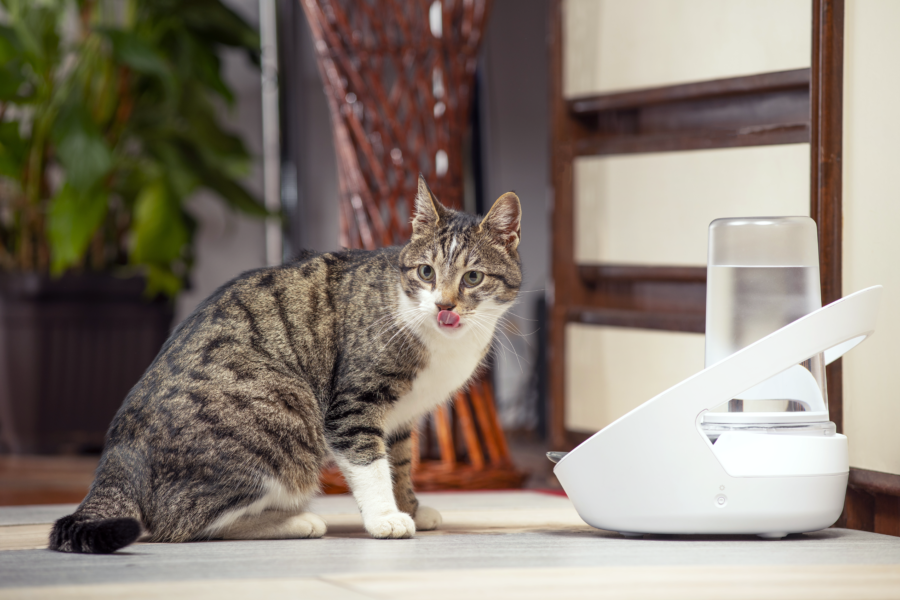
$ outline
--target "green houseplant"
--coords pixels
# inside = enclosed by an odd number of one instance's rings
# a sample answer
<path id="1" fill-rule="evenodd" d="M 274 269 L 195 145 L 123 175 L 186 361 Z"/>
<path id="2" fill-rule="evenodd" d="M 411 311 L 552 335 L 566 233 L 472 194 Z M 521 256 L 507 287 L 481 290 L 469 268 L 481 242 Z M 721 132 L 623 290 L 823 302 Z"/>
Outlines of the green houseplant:
<path id="1" fill-rule="evenodd" d="M 206 188 L 236 210 L 262 217 L 267 211 L 238 181 L 248 172 L 251 158 L 242 141 L 223 127 L 217 114 L 235 98 L 223 79 L 219 55 L 226 48 L 242 49 L 258 64 L 258 34 L 219 0 L 0 0 L 0 378 L 10 383 L 0 390 L 0 431 L 8 446 L 21 451 L 96 443 L 121 399 L 155 354 L 168 329 L 172 313 L 165 302 L 149 303 L 149 298 L 174 298 L 186 283 L 192 262 L 192 241 L 195 225 L 184 204 L 196 190 Z M 81 356 L 80 377 L 67 382 L 61 373 L 74 370 L 67 364 L 51 364 L 47 356 L 60 353 L 60 330 L 77 341 L 70 348 Z M 133 353 L 131 364 L 116 370 L 122 381 L 110 386 L 109 358 Z M 59 396 L 70 396 L 93 386 L 90 396 L 58 407 Z M 102 405 L 91 424 L 70 425 Z M 95 340 L 108 337 L 105 347 L 88 350 L 85 340 Z M 97 355 L 94 366 L 84 362 L 91 352 Z M 132 350 L 140 337 L 148 349 Z M 124 305 L 131 305 L 133 314 L 116 312 Z M 23 415 L 23 405 L 42 414 Z M 42 426 L 56 433 L 40 434 Z"/>
<path id="2" fill-rule="evenodd" d="M 247 172 L 250 158 L 241 140 L 225 131 L 216 118 L 214 98 L 231 103 L 234 96 L 222 79 L 218 52 L 225 47 L 243 48 L 256 60 L 259 43 L 257 33 L 218 0 L 0 0 L 7 15 L 0 27 L 0 200 L 3 206 L 0 229 L 0 265 L 5 270 L 37 271 L 58 274 L 68 269 L 108 270 L 131 265 L 145 273 L 150 291 L 175 295 L 184 283 L 190 264 L 193 223 L 183 204 L 199 187 L 207 187 L 236 209 L 261 216 L 266 212 L 237 180 Z"/>

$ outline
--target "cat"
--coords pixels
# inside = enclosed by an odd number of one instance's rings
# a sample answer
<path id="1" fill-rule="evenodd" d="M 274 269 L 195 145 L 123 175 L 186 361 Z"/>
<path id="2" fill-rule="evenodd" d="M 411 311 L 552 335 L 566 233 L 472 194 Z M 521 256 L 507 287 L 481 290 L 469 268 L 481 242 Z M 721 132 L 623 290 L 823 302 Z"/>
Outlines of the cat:
<path id="1" fill-rule="evenodd" d="M 308 252 L 286 265 L 249 271 L 220 287 L 174 330 L 157 357 L 129 394 L 112 422 L 94 482 L 75 513 L 57 520 L 50 535 L 50 548 L 61 552 L 110 553 L 139 539 L 156 542 L 184 542 L 192 540 L 318 538 L 327 531 L 321 518 L 304 510 L 319 489 L 319 469 L 332 458 L 339 466 L 360 508 L 365 529 L 375 538 L 407 538 L 441 524 L 438 511 L 418 504 L 411 482 L 411 432 L 418 418 L 447 400 L 471 378 L 489 351 L 497 322 L 516 299 L 522 275 L 517 249 L 521 235 L 521 205 L 514 192 L 503 194 L 483 219 L 442 206 L 420 174 L 413 212 L 411 237 L 406 246 L 319 254 Z"/>

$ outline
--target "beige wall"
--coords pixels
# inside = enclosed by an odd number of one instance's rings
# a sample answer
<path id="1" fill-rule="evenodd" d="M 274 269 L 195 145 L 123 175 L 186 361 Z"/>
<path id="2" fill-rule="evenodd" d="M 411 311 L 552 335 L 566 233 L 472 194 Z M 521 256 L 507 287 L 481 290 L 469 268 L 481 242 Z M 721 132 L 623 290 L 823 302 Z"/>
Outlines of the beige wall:
<path id="1" fill-rule="evenodd" d="M 565 55 L 564 88 L 568 96 L 605 92 L 808 67 L 811 54 L 811 0 L 565 0 Z"/>
<path id="2" fill-rule="evenodd" d="M 843 203 L 844 207 L 844 264 L 843 293 L 847 294 L 873 284 L 884 284 L 885 292 L 876 334 L 844 358 L 844 406 L 845 432 L 849 436 L 852 466 L 900 475 L 900 313 L 896 310 L 900 303 L 900 181 L 897 176 L 900 154 L 900 3 L 894 0 L 849 0 L 846 4 Z"/>
<path id="3" fill-rule="evenodd" d="M 575 255 L 578 262 L 636 263 L 693 266 L 706 265 L 708 224 L 715 218 L 738 216 L 809 215 L 809 144 L 771 146 L 582 158 L 575 162 Z"/>
<path id="4" fill-rule="evenodd" d="M 900 303 L 900 184 L 896 175 L 900 159 L 900 0 L 848 0 L 846 7 L 844 129 L 844 294 L 875 284 L 886 286 L 877 334 L 844 358 L 844 424 L 850 442 L 852 466 L 900 475 L 900 314 L 895 309 Z M 712 208 L 759 215 L 748 202 L 760 202 L 755 208 L 776 214 L 801 214 L 808 197 L 806 145 L 750 149 L 585 159 L 576 166 L 577 226 L 576 252 L 580 261 L 704 264 L 706 231 Z M 808 1 L 745 2 L 741 0 L 567 0 L 565 85 L 569 96 L 808 66 L 810 12 Z M 567 330 L 567 428 L 584 431 L 595 431 L 702 366 L 702 336 L 572 325 Z"/>
<path id="5" fill-rule="evenodd" d="M 809 210 L 809 144 L 775 146 L 578 159 L 575 166 L 576 260 L 585 263 L 593 262 L 698 266 L 706 265 L 708 224 L 712 219 L 731 216 L 807 215 Z M 703 368 L 703 335 L 630 329 L 570 325 L 567 329 L 567 400 L 566 427 L 578 431 L 597 431 L 646 400 Z"/>
<path id="6" fill-rule="evenodd" d="M 809 214 L 809 148 L 807 144 L 578 159 L 576 163 L 576 259 L 580 262 L 639 263 L 661 265 L 704 265 L 706 261 L 707 226 L 712 219 L 729 216 Z M 806 67 L 810 65 L 811 3 L 807 0 L 565 0 L 565 90 L 570 96 Z M 570 325 L 567 329 L 567 428 L 593 432 L 703 367 L 703 335 L 605 327 Z"/>
<path id="7" fill-rule="evenodd" d="M 566 329 L 567 395 L 565 423 L 567 429 L 584 432 L 596 432 L 634 408 L 703 368 L 704 360 L 704 336 L 696 334 L 569 324 Z"/>

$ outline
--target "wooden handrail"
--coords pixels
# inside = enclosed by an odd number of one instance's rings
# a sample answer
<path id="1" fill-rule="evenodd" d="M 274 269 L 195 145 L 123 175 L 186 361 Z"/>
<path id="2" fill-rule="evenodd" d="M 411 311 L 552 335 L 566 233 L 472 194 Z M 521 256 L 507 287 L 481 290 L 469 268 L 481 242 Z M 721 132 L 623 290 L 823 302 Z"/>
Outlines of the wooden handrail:
<path id="1" fill-rule="evenodd" d="M 567 101 L 571 114 L 582 116 L 613 109 L 633 108 L 652 105 L 702 99 L 718 98 L 728 96 L 754 94 L 795 89 L 809 88 L 812 73 L 809 68 L 800 69 L 720 79 L 594 95 L 572 98 Z"/>

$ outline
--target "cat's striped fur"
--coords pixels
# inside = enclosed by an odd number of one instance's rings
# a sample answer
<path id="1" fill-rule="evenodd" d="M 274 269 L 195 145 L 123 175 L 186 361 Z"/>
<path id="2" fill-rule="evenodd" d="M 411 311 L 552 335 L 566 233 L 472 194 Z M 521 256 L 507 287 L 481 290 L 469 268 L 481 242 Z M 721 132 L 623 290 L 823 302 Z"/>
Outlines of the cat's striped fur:
<path id="1" fill-rule="evenodd" d="M 520 204 L 514 193 L 503 195 L 483 220 L 442 207 L 420 176 L 411 241 L 402 248 L 305 255 L 285 266 L 249 271 L 220 288 L 178 326 L 115 417 L 91 491 L 74 514 L 57 521 L 51 534 L 50 547 L 65 552 L 109 553 L 140 538 L 168 543 L 211 538 L 316 538 L 326 533 L 323 520 L 303 510 L 319 488 L 319 470 L 332 456 L 342 470 L 358 502 L 366 529 L 377 538 L 410 537 L 416 529 L 433 528 L 441 521 L 438 512 L 418 505 L 410 480 L 411 428 L 420 416 L 446 400 L 470 378 L 489 350 L 497 321 L 515 299 L 521 280 L 519 257 Z M 459 315 L 459 328 L 438 325 L 438 304 Z M 463 285 L 462 276 L 473 270 L 486 274 L 478 286 Z M 418 266 L 429 265 L 436 274 L 431 282 L 424 281 Z"/>

